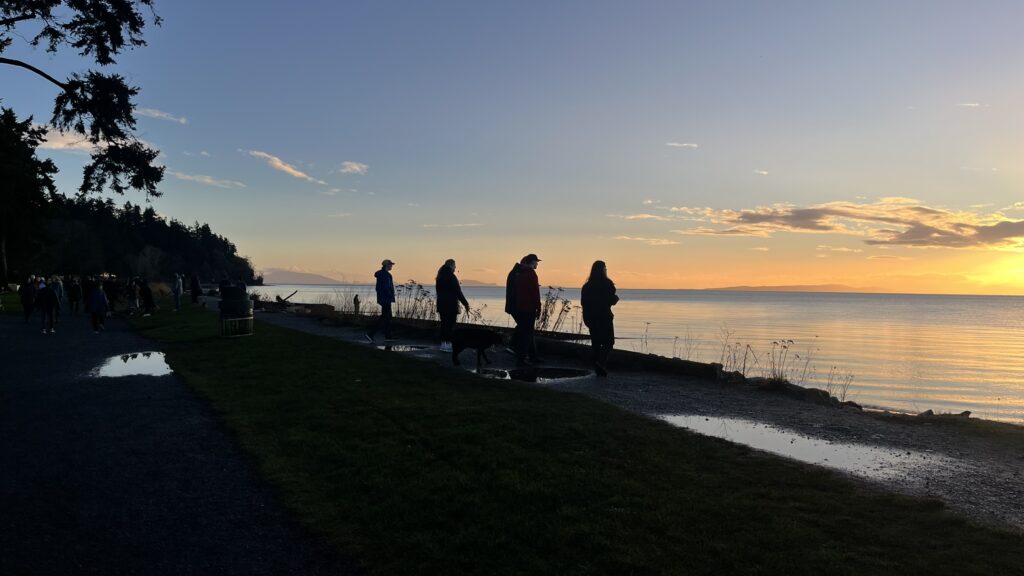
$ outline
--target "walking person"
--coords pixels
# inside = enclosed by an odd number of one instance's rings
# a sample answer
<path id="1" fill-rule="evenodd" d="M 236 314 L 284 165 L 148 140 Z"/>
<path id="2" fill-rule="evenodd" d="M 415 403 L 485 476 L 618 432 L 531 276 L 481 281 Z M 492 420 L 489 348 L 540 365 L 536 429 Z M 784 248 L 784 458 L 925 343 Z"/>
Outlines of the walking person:
<path id="1" fill-rule="evenodd" d="M 77 276 L 72 278 L 67 291 L 67 295 L 70 311 L 73 314 L 77 314 L 80 309 L 80 304 L 83 298 L 83 290 L 79 279 Z"/>
<path id="2" fill-rule="evenodd" d="M 58 296 L 51 284 L 47 284 L 41 277 L 37 288 L 35 305 L 40 311 L 42 322 L 42 333 L 55 333 L 55 322 L 57 310 L 59 306 Z"/>
<path id="3" fill-rule="evenodd" d="M 56 296 L 57 305 L 55 313 L 54 324 L 59 323 L 60 317 L 60 313 L 63 308 L 65 297 L 65 289 L 61 277 L 54 274 L 49 285 L 53 290 Z"/>
<path id="4" fill-rule="evenodd" d="M 148 282 L 148 279 L 140 279 L 138 286 L 138 292 L 141 302 L 143 316 L 150 316 L 155 310 L 155 304 L 153 292 Z"/>
<path id="5" fill-rule="evenodd" d="M 35 276 L 30 276 L 26 283 L 21 284 L 18 289 L 18 293 L 24 314 L 24 323 L 28 324 L 35 303 L 37 286 L 36 288 Z"/>
<path id="6" fill-rule="evenodd" d="M 385 340 L 394 340 L 391 329 L 392 305 L 396 299 L 393 278 L 390 272 L 396 263 L 388 259 L 384 259 L 380 270 L 375 273 L 376 283 L 375 288 L 377 301 L 381 308 L 381 314 L 379 319 L 367 332 L 365 336 L 369 342 L 373 344 L 375 334 L 379 331 L 384 331 Z"/>
<path id="7" fill-rule="evenodd" d="M 447 353 L 452 351 L 451 337 L 459 311 L 459 302 L 463 305 L 466 311 L 470 309 L 469 304 L 462 291 L 461 286 L 455 274 L 456 268 L 456 261 L 448 258 L 438 271 L 436 281 L 437 309 L 440 319 L 440 331 L 441 343 L 440 350 Z"/>
<path id="8" fill-rule="evenodd" d="M 197 304 L 201 293 L 201 287 L 198 275 L 193 273 L 190 279 L 190 292 L 191 300 L 192 304 Z"/>
<path id="9" fill-rule="evenodd" d="M 587 326 L 591 335 L 593 359 L 595 374 L 600 377 L 607 377 L 607 360 L 614 343 L 614 332 L 612 306 L 616 305 L 619 300 L 614 283 L 608 276 L 606 263 L 600 260 L 593 263 L 590 274 L 581 291 L 581 304 L 584 322 Z"/>
<path id="10" fill-rule="evenodd" d="M 89 310 L 94 333 L 98 333 L 105 328 L 105 320 L 109 303 L 106 293 L 100 284 L 93 284 L 90 294 L 87 297 L 87 309 Z"/>
<path id="11" fill-rule="evenodd" d="M 181 298 L 183 291 L 183 281 L 180 274 L 175 273 L 172 288 L 172 292 L 174 303 L 174 311 L 176 312 L 180 310 L 181 304 Z"/>
<path id="12" fill-rule="evenodd" d="M 539 282 L 536 272 L 540 259 L 534 254 L 528 254 L 509 272 L 506 284 L 506 301 L 505 312 L 513 316 L 516 324 L 512 339 L 512 346 L 516 354 L 516 365 L 520 366 L 541 363 L 537 353 L 534 337 L 535 323 L 541 312 L 541 304 Z"/>

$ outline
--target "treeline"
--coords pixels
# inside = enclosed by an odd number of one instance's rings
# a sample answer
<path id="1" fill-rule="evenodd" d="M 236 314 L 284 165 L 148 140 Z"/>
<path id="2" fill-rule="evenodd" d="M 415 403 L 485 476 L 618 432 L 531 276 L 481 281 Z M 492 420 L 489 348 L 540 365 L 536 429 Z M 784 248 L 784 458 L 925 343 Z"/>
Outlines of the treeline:
<path id="1" fill-rule="evenodd" d="M 169 279 L 175 272 L 187 275 L 198 274 L 202 282 L 215 282 L 224 278 L 258 285 L 263 279 L 256 276 L 251 262 L 238 254 L 236 246 L 226 238 L 214 233 L 207 224 L 186 225 L 179 221 L 160 217 L 151 206 L 142 207 L 128 203 L 119 208 L 113 201 L 84 197 L 69 198 L 55 193 L 49 199 L 34 227 L 7 239 L 7 252 L 9 267 L 7 282 L 19 282 L 31 274 L 65 274 L 88 275 L 107 273 L 123 276 L 137 276 L 154 280 Z"/>

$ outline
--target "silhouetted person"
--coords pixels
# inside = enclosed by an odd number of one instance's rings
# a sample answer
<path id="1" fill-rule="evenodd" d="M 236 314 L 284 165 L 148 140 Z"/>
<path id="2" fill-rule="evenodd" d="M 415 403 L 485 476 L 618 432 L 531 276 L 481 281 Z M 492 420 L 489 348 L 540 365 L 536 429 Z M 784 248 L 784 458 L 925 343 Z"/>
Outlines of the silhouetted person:
<path id="1" fill-rule="evenodd" d="M 173 281 L 172 292 L 174 303 L 174 311 L 177 312 L 181 306 L 181 298 L 183 291 L 183 281 L 181 275 L 175 273 Z"/>
<path id="2" fill-rule="evenodd" d="M 541 312 L 541 304 L 538 278 L 536 272 L 540 259 L 534 254 L 527 254 L 509 273 L 506 284 L 506 313 L 512 315 L 516 323 L 511 345 L 516 353 L 516 366 L 529 366 L 528 358 L 532 363 L 539 363 L 534 337 L 535 323 Z"/>
<path id="3" fill-rule="evenodd" d="M 42 321 L 42 331 L 44 334 L 48 333 L 55 333 L 55 321 L 57 309 L 59 306 L 57 295 L 52 286 L 41 280 L 37 287 L 35 306 L 40 310 Z"/>
<path id="4" fill-rule="evenodd" d="M 118 301 L 119 290 L 116 281 L 116 277 L 110 276 L 102 282 L 102 289 L 107 299 L 107 311 L 113 312 Z"/>
<path id="5" fill-rule="evenodd" d="M 354 312 L 355 316 L 360 314 L 360 303 L 361 305 L 360 299 L 358 294 L 355 294 L 353 298 L 353 302 Z"/>
<path id="6" fill-rule="evenodd" d="M 78 313 L 80 309 L 80 304 L 83 298 L 83 288 L 78 278 L 79 277 L 74 277 L 69 284 L 67 291 L 67 296 L 69 304 L 70 312 L 74 314 Z"/>
<path id="7" fill-rule="evenodd" d="M 59 323 L 60 315 L 62 309 L 64 305 L 65 295 L 65 289 L 61 277 L 55 275 L 48 284 L 53 290 L 56 296 L 57 304 L 55 315 L 54 324 Z"/>
<path id="8" fill-rule="evenodd" d="M 370 343 L 374 342 L 374 337 L 377 331 L 382 330 L 386 340 L 392 340 L 393 336 L 391 331 L 392 305 L 396 300 L 393 278 L 390 272 L 395 263 L 389 259 L 384 259 L 380 270 L 375 273 L 376 283 L 375 288 L 377 301 L 381 308 L 381 314 L 379 320 L 366 332 L 366 338 Z"/>
<path id="9" fill-rule="evenodd" d="M 30 276 L 27 281 L 19 286 L 18 293 L 23 310 L 24 316 L 24 323 L 28 324 L 35 303 L 37 287 L 34 276 Z"/>
<path id="10" fill-rule="evenodd" d="M 196 274 L 192 274 L 190 280 L 190 292 L 192 305 L 198 303 L 199 296 L 201 295 L 201 287 L 198 275 Z"/>
<path id="11" fill-rule="evenodd" d="M 89 311 L 94 332 L 97 333 L 105 328 L 105 319 L 109 304 L 106 293 L 99 284 L 93 284 L 91 291 L 87 297 L 87 307 Z"/>
<path id="12" fill-rule="evenodd" d="M 145 316 L 151 315 L 155 309 L 155 305 L 153 293 L 147 279 L 141 279 L 139 286 L 139 294 L 141 302 L 143 314 Z"/>
<path id="13" fill-rule="evenodd" d="M 611 308 L 619 301 L 614 283 L 608 278 L 606 264 L 602 261 L 594 261 L 589 278 L 582 288 L 581 295 L 581 304 L 584 322 L 590 331 L 594 366 L 596 375 L 600 377 L 607 376 L 607 360 L 614 343 L 613 314 Z"/>
<path id="14" fill-rule="evenodd" d="M 469 304 L 462 291 L 461 286 L 455 274 L 456 263 L 453 259 L 449 259 L 439 268 L 436 279 L 437 309 L 440 319 L 441 351 L 452 352 L 452 333 L 459 311 L 460 301 L 468 313 Z"/>

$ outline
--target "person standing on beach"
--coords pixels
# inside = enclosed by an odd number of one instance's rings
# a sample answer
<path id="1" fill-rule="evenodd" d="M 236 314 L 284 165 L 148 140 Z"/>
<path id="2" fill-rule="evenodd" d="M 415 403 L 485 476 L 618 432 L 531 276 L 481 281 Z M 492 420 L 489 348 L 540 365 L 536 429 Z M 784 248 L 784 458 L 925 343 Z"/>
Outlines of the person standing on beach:
<path id="1" fill-rule="evenodd" d="M 370 343 L 374 343 L 374 337 L 377 331 L 382 330 L 386 340 L 394 340 L 391 329 L 392 305 L 396 299 L 393 278 L 390 272 L 395 263 L 389 259 L 384 259 L 380 270 L 375 273 L 376 282 L 375 286 L 377 301 L 381 308 L 381 315 L 379 319 L 367 332 L 365 336 Z"/>
<path id="2" fill-rule="evenodd" d="M 581 293 L 581 304 L 584 322 L 590 331 L 595 374 L 600 377 L 607 376 L 607 360 L 614 343 L 614 332 L 612 307 L 619 301 L 614 283 L 609 279 L 605 262 L 599 260 L 593 263 L 589 278 L 582 288 Z"/>
<path id="3" fill-rule="evenodd" d="M 447 353 L 452 351 L 451 339 L 452 333 L 459 311 L 460 301 L 468 313 L 469 304 L 462 291 L 461 286 L 455 274 L 456 266 L 454 259 L 449 259 L 439 268 L 436 279 L 437 309 L 440 319 L 440 331 L 441 343 L 440 350 Z"/>
<path id="4" fill-rule="evenodd" d="M 509 272 L 506 284 L 506 313 L 512 315 L 516 324 L 512 339 L 512 346 L 516 354 L 516 366 L 525 366 L 541 362 L 538 356 L 534 339 L 535 323 L 541 312 L 541 304 L 539 282 L 536 272 L 540 259 L 534 254 L 528 254 Z"/>

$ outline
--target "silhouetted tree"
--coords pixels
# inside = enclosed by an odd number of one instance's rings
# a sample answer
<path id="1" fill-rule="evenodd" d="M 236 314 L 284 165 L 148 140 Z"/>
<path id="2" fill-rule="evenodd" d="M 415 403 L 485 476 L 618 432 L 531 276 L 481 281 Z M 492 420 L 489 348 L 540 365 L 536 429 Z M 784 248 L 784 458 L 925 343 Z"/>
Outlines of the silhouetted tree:
<path id="1" fill-rule="evenodd" d="M 27 240 L 47 204 L 48 196 L 56 193 L 52 176 L 58 170 L 51 160 L 40 160 L 36 155 L 36 151 L 47 130 L 32 126 L 32 117 L 20 122 L 11 109 L 1 108 L 0 113 L 0 210 L 0 286 L 6 286 L 9 272 L 8 247 L 10 242 Z"/>
<path id="2" fill-rule="evenodd" d="M 122 76 L 90 70 L 73 74 L 61 81 L 26 61 L 3 57 L 3 52 L 11 46 L 15 38 L 24 39 L 33 46 L 44 45 L 51 54 L 68 47 L 101 67 L 111 65 L 122 50 L 145 45 L 142 35 L 146 22 L 141 10 L 148 7 L 153 25 L 159 25 L 161 19 L 152 12 L 153 0 L 0 0 L 0 63 L 25 69 L 59 87 L 50 124 L 62 133 L 78 134 L 94 146 L 90 162 L 84 169 L 80 193 L 98 192 L 106 188 L 120 194 L 129 189 L 143 190 L 148 198 L 160 196 L 157 185 L 163 179 L 164 167 L 153 165 L 158 153 L 135 138 L 134 98 L 139 90 L 127 84 Z M 21 27 L 31 27 L 35 34 L 25 35 Z"/>

